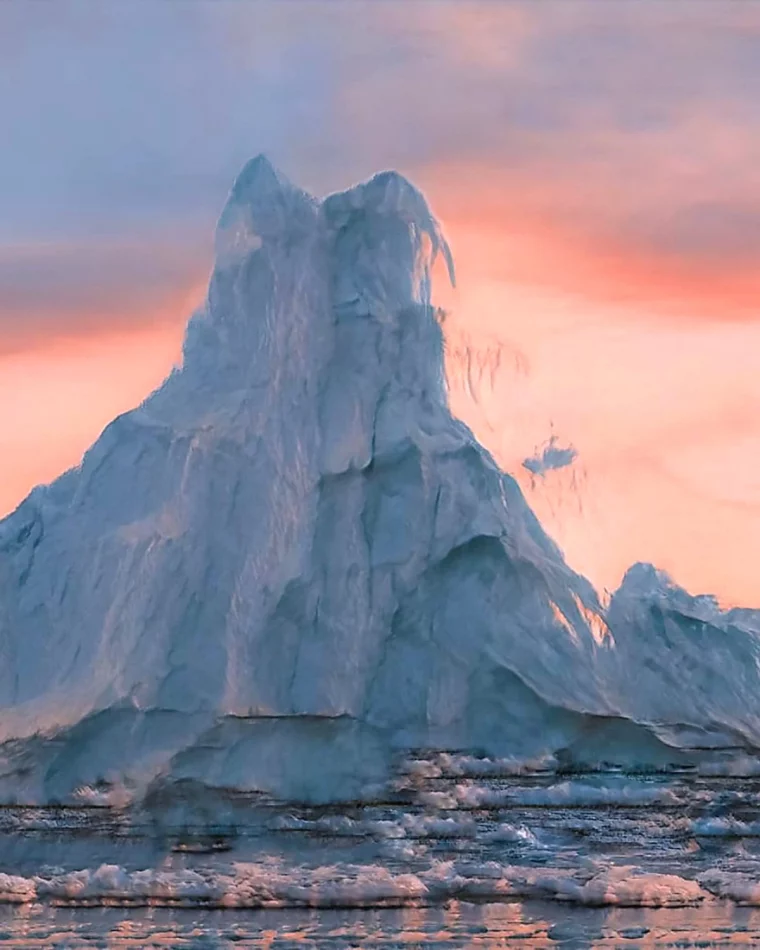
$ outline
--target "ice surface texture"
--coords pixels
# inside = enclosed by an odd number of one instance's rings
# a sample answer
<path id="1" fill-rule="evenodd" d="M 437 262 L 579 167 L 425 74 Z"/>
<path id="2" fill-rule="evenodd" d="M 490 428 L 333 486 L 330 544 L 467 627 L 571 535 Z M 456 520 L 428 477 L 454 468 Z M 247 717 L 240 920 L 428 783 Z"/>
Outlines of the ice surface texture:
<path id="1" fill-rule="evenodd" d="M 754 745 L 760 738 L 757 615 L 726 615 L 675 595 L 660 578 L 654 594 L 634 571 L 612 602 L 608 620 L 590 583 L 571 571 L 528 507 L 519 489 L 448 409 L 443 364 L 443 337 L 431 296 L 432 261 L 442 254 L 454 279 L 450 252 L 422 194 L 393 171 L 319 202 L 290 183 L 261 156 L 243 168 L 222 214 L 216 236 L 216 262 L 205 305 L 188 324 L 182 365 L 137 409 L 115 419 L 85 456 L 81 466 L 33 493 L 0 527 L 0 737 L 3 741 L 0 793 L 43 802 L 104 780 L 142 783 L 160 775 L 314 801 L 355 798 L 386 779 L 395 750 L 414 748 L 471 750 L 510 758 L 561 752 L 586 758 L 597 750 L 668 762 L 686 745 Z"/>

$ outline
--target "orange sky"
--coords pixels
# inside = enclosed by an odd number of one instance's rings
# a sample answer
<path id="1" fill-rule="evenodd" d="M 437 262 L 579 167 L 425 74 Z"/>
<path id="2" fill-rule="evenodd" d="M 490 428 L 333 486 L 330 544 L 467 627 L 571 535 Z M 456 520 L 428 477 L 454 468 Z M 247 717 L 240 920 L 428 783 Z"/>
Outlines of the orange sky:
<path id="1" fill-rule="evenodd" d="M 760 79 L 756 53 L 760 19 L 756 5 L 714 2 L 519 3 L 440 2 L 202 4 L 178 19 L 171 4 L 101 16 L 89 35 L 72 19 L 49 17 L 47 46 L 24 26 L 25 6 L 16 4 L 17 22 L 0 20 L 0 45 L 11 91 L 8 133 L 21 147 L 0 159 L 0 193 L 6 212 L 0 228 L 0 511 L 10 510 L 32 486 L 73 464 L 106 423 L 157 385 L 178 356 L 183 325 L 206 280 L 213 217 L 238 166 L 264 149 L 297 181 L 318 192 L 345 186 L 383 167 L 398 167 L 422 187 L 443 223 L 457 262 L 458 288 L 442 300 L 453 311 L 447 325 L 452 403 L 507 469 L 517 474 L 532 504 L 573 565 L 601 587 L 614 587 L 635 560 L 653 561 L 694 592 L 715 592 L 724 602 L 760 606 L 756 564 L 760 564 Z M 520 462 L 553 434 L 579 451 L 575 464 L 532 481 Z M 54 156 L 39 129 L 58 134 Z"/>

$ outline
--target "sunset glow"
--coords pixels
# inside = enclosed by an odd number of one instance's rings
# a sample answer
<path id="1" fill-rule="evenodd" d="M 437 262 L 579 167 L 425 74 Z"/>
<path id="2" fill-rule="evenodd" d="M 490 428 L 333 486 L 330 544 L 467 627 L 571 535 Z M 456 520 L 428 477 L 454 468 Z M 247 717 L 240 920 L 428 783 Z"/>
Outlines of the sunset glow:
<path id="1" fill-rule="evenodd" d="M 124 12 L 98 13 L 81 40 L 83 61 L 64 75 L 69 123 L 59 158 L 44 157 L 27 116 L 13 113 L 8 122 L 29 145 L 32 158 L 3 159 L 10 210 L 0 236 L 0 512 L 10 511 L 33 486 L 72 466 L 111 418 L 142 400 L 179 359 L 183 324 L 205 291 L 214 221 L 232 177 L 245 158 L 263 149 L 290 175 L 320 194 L 395 165 L 425 191 L 447 234 L 457 265 L 457 290 L 441 294 L 451 314 L 446 324 L 452 404 L 504 467 L 518 477 L 531 504 L 577 570 L 611 589 L 635 560 L 653 561 L 694 592 L 711 592 L 727 603 L 760 606 L 756 567 L 760 559 L 760 118 L 756 107 L 760 70 L 747 51 L 748 39 L 760 39 L 760 9 L 750 5 L 664 3 L 603 5 L 599 4 L 419 4 L 302 4 L 231 4 L 203 5 L 182 24 L 182 37 L 209 60 L 201 76 L 165 77 L 164 52 Z M 56 56 L 55 32 L 75 30 L 78 18 L 52 16 L 42 39 L 29 33 L 19 6 L 0 10 L 0 48 L 13 37 L 0 82 L 14 84 Z M 93 137 L 89 113 L 110 95 L 122 100 L 120 152 L 111 154 L 97 135 L 97 187 L 78 170 L 79 131 Z M 579 451 L 573 466 L 532 479 L 521 462 L 554 433 Z M 102 57 L 117 39 L 145 61 L 132 92 Z M 151 7 L 155 30 L 173 36 L 171 5 Z M 30 91 L 52 124 L 58 92 Z M 130 127 L 152 159 L 126 161 Z M 86 88 L 86 65 L 103 70 L 103 91 Z M 161 90 L 163 107 L 145 98 L 145 90 Z M 18 207 L 10 201 L 14 180 L 20 181 Z M 397 51 L 392 70 L 383 68 L 389 49 Z"/>

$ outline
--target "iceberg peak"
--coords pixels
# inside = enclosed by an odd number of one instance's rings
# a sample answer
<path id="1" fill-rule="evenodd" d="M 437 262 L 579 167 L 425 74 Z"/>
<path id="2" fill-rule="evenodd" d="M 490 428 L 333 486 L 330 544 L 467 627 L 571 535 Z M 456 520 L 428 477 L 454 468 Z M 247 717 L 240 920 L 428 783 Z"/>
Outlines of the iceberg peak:
<path id="1" fill-rule="evenodd" d="M 431 265 L 439 253 L 443 255 L 451 283 L 455 285 L 455 271 L 453 257 L 445 237 L 422 192 L 400 173 L 394 170 L 388 170 L 375 175 L 367 181 L 358 184 L 346 191 L 330 195 L 323 202 L 322 207 L 327 226 L 336 231 L 346 227 L 351 220 L 361 216 L 377 219 L 394 219 L 413 230 L 421 241 L 427 242 L 429 261 Z"/>
<path id="2" fill-rule="evenodd" d="M 252 194 L 264 191 L 275 191 L 281 189 L 294 187 L 282 173 L 278 171 L 265 154 L 260 153 L 249 160 L 237 176 L 231 190 L 232 194 L 240 201 L 246 201 Z"/>
<path id="3" fill-rule="evenodd" d="M 276 207 L 282 210 L 286 209 L 291 212 L 301 204 L 314 205 L 316 201 L 302 189 L 293 184 L 285 174 L 274 166 L 263 152 L 248 161 L 236 178 L 230 191 L 227 206 L 233 205 L 250 207 L 256 212 L 260 213 L 267 208 Z"/>
<path id="4" fill-rule="evenodd" d="M 674 589 L 675 585 L 670 575 L 648 562 L 637 562 L 628 568 L 622 580 L 618 593 L 627 593 L 637 597 L 659 593 Z"/>
<path id="5" fill-rule="evenodd" d="M 216 264 L 222 267 L 237 263 L 268 242 L 275 241 L 287 234 L 304 229 L 316 214 L 316 201 L 304 191 L 291 183 L 286 176 L 277 170 L 265 155 L 260 154 L 249 161 L 236 178 L 218 223 L 215 240 Z"/>

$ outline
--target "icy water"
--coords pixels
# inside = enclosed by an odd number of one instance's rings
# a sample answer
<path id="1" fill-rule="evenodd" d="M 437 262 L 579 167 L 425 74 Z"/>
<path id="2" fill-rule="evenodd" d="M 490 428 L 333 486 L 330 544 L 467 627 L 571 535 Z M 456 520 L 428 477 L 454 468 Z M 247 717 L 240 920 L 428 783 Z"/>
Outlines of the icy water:
<path id="1" fill-rule="evenodd" d="M 287 806 L 258 797 L 175 786 L 137 805 L 107 805 L 104 790 L 84 790 L 84 805 L 53 808 L 5 807 L 0 809 L 0 945 L 19 947 L 265 947 L 269 948 L 436 947 L 647 947 L 760 947 L 760 781 L 751 762 L 741 776 L 699 774 L 698 770 L 653 774 L 598 772 L 564 774 L 539 768 L 510 774 L 514 764 L 461 757 L 436 756 L 409 762 L 404 776 L 384 798 L 339 808 Z"/>

